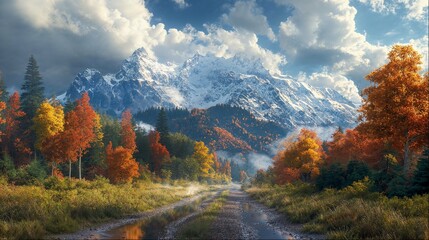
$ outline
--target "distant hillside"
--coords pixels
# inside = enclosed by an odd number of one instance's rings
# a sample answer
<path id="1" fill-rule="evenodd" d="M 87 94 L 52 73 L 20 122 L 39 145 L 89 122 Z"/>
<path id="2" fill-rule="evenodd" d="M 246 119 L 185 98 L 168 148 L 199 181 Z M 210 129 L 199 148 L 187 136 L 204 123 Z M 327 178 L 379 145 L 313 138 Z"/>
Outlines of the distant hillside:
<path id="1" fill-rule="evenodd" d="M 169 127 L 171 132 L 180 132 L 196 140 L 201 141 L 217 150 L 225 150 L 233 153 L 254 151 L 261 152 L 268 152 L 267 145 L 280 138 L 286 135 L 287 130 L 276 123 L 259 120 L 249 112 L 241 108 L 225 105 L 218 105 L 207 109 L 194 109 L 190 111 L 183 109 L 170 109 L 166 111 L 167 113 Z M 144 111 L 140 111 L 134 115 L 135 119 L 155 126 L 159 110 L 156 108 L 151 108 Z"/>

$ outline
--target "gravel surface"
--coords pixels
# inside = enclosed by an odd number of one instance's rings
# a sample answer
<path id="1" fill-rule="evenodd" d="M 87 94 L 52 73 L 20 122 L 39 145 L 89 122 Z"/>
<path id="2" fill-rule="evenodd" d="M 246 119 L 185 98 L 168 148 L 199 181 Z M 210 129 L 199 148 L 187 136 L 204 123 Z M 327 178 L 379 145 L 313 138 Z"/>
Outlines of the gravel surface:
<path id="1" fill-rule="evenodd" d="M 306 234 L 301 232 L 302 225 L 290 223 L 285 216 L 280 214 L 273 209 L 268 208 L 261 204 L 250 198 L 248 194 L 239 189 L 238 185 L 233 185 L 224 207 L 219 214 L 212 227 L 211 232 L 212 239 L 324 239 L 324 235 Z"/>

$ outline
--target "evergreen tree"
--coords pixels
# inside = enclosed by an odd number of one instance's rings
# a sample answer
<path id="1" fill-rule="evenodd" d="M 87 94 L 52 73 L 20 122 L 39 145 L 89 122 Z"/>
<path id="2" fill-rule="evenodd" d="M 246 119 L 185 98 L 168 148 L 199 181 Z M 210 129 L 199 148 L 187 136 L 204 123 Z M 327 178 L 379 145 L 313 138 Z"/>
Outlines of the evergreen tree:
<path id="1" fill-rule="evenodd" d="M 22 110 L 26 113 L 26 118 L 31 120 L 35 115 L 36 111 L 44 99 L 44 89 L 43 85 L 42 78 L 39 72 L 39 68 L 35 59 L 33 56 L 31 56 L 27 66 L 23 86 L 22 84 L 21 106 Z"/>
<path id="2" fill-rule="evenodd" d="M 161 108 L 159 113 L 158 116 L 156 124 L 156 131 L 160 133 L 160 137 L 161 137 L 160 141 L 164 146 L 168 146 L 168 137 L 169 131 L 166 112 L 164 108 Z"/>
<path id="3" fill-rule="evenodd" d="M 423 153 L 422 157 L 419 160 L 412 181 L 411 193 L 414 194 L 420 194 L 429 193 L 429 149 L 426 149 Z"/>
<path id="4" fill-rule="evenodd" d="M 8 98 L 9 93 L 7 92 L 5 83 L 1 74 L 1 71 L 0 74 L 0 101 L 5 102 L 7 102 L 9 97 Z"/>
<path id="5" fill-rule="evenodd" d="M 361 180 L 365 178 L 366 177 L 371 177 L 371 173 L 369 168 L 367 164 L 365 162 L 354 160 L 348 162 L 346 173 L 346 184 L 347 186 L 352 184 L 353 182 Z"/>
<path id="6" fill-rule="evenodd" d="M 35 115 L 37 110 L 44 99 L 44 89 L 41 76 L 39 72 L 39 68 L 35 59 L 33 56 L 31 56 L 27 66 L 23 84 L 21 88 L 22 92 L 21 97 L 21 109 L 26 115 L 22 119 L 22 129 L 25 129 L 25 137 L 24 141 L 28 144 L 26 145 L 34 148 L 35 141 L 36 137 L 34 132 L 31 127 L 33 125 L 32 120 Z M 34 152 L 36 158 L 36 150 Z"/>

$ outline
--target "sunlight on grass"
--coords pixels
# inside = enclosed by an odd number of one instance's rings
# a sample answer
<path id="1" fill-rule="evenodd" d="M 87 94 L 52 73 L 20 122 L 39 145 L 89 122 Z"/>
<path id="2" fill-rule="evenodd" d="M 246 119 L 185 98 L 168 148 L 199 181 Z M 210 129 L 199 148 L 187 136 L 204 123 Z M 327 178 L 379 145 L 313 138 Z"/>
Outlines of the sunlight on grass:
<path id="1" fill-rule="evenodd" d="M 110 219 L 145 211 L 174 202 L 207 189 L 208 188 L 194 183 L 173 186 L 157 184 L 146 182 L 136 182 L 132 184 L 112 185 L 105 179 L 99 179 L 94 181 L 56 180 L 46 181 L 44 186 L 16 186 L 4 184 L 0 184 L 0 238 L 40 238 L 47 234 L 71 232 L 98 222 L 104 222 Z"/>
<path id="2" fill-rule="evenodd" d="M 417 195 L 410 198 L 388 198 L 378 193 L 369 192 L 360 185 L 356 184 L 342 190 L 327 189 L 319 193 L 309 184 L 290 185 L 270 187 L 272 186 L 253 187 L 247 190 L 251 196 L 268 206 L 273 207 L 287 216 L 292 222 L 304 224 L 302 229 L 307 232 L 327 234 L 328 239 L 354 239 L 358 238 L 393 239 L 429 239 L 429 195 Z"/>

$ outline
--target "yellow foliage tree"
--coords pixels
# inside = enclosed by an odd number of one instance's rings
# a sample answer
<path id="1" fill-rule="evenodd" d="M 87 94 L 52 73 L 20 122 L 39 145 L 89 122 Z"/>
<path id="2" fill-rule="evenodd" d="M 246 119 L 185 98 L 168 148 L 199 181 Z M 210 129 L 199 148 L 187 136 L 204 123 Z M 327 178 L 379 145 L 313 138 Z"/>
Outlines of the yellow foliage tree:
<path id="1" fill-rule="evenodd" d="M 52 167 L 52 174 L 54 175 L 56 167 L 56 163 L 61 162 L 61 157 L 62 153 L 61 149 L 51 149 L 56 147 L 59 148 L 61 147 L 56 144 L 59 144 L 59 140 L 58 136 L 64 129 L 64 114 L 62 106 L 58 104 L 54 106 L 47 101 L 44 101 L 37 110 L 35 115 L 33 119 L 34 124 L 33 127 L 35 131 L 36 135 L 36 140 L 35 145 L 36 149 L 40 150 L 51 163 Z"/>
<path id="2" fill-rule="evenodd" d="M 324 153 L 321 146 L 321 142 L 316 133 L 307 129 L 302 129 L 300 133 L 297 137 L 289 139 L 284 142 L 284 150 L 281 151 L 275 156 L 274 169 L 278 183 L 283 183 L 292 181 L 299 177 L 304 181 L 308 181 L 318 176 L 320 172 L 319 168 L 324 158 Z"/>
<path id="3" fill-rule="evenodd" d="M 33 123 L 34 123 L 33 127 L 35 131 L 36 135 L 36 141 L 35 145 L 37 149 L 42 150 L 43 146 L 43 142 L 47 139 L 64 130 L 64 114 L 62 106 L 58 104 L 54 106 L 47 101 L 44 101 L 37 110 L 34 118 L 33 119 Z"/>
<path id="4" fill-rule="evenodd" d="M 204 142 L 200 141 L 195 143 L 194 149 L 194 153 L 192 157 L 196 159 L 199 163 L 200 167 L 200 173 L 202 177 L 210 177 L 211 173 L 215 172 L 214 171 L 213 169 L 214 159 L 214 154 L 210 153 L 210 150 L 205 146 Z"/>
<path id="5" fill-rule="evenodd" d="M 424 76 L 420 75 L 421 67 L 421 55 L 410 46 L 403 46 L 397 45 L 392 48 L 388 55 L 388 63 L 369 74 L 366 79 L 373 83 L 371 86 L 363 90 L 364 100 L 363 104 L 360 110 L 362 114 L 360 118 L 361 122 L 357 129 L 368 134 L 373 138 L 382 139 L 386 142 L 393 145 L 395 149 L 403 154 L 404 170 L 407 172 L 411 165 L 410 158 L 413 151 L 420 150 L 429 144 L 429 97 L 429 79 L 427 74 Z"/>

